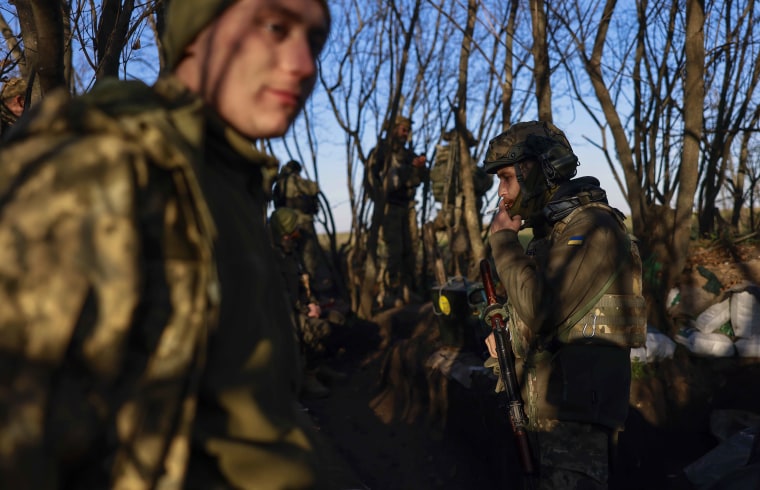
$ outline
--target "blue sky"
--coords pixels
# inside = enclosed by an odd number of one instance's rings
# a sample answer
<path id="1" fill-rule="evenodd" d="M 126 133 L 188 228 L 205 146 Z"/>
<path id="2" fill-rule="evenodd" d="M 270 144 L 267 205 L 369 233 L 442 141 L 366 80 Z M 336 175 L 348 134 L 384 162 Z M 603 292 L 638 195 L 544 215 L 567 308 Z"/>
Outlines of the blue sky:
<path id="1" fill-rule="evenodd" d="M 343 131 L 339 128 L 319 86 L 318 85 L 310 105 L 313 110 L 314 123 L 318 128 L 319 139 L 316 143 L 318 171 L 321 189 L 330 202 L 337 231 L 348 231 L 350 227 L 350 208 L 348 194 Z M 583 111 L 561 110 L 568 105 L 564 100 L 555 112 L 555 124 L 565 131 L 581 163 L 578 175 L 592 175 L 598 178 L 608 193 L 611 204 L 627 214 L 630 210 L 613 178 L 602 152 L 586 141 L 584 137 L 599 141 L 599 130 L 591 124 Z M 151 83 L 156 77 L 158 64 L 155 59 L 155 45 L 151 33 L 147 29 L 141 37 L 141 48 L 127 65 L 128 70 L 123 76 L 139 79 Z M 290 158 L 281 139 L 271 142 L 276 155 L 283 163 Z M 83 58 L 76 56 L 75 65 L 83 74 L 81 78 L 81 87 L 88 88 L 87 66 Z M 15 12 L 7 0 L 0 0 L 0 11 L 15 30 L 11 13 Z M 365 134 L 362 141 L 366 150 L 374 146 L 377 135 Z M 430 160 L 435 147 L 424 148 L 417 147 L 416 151 L 425 153 Z M 331 71 L 330 58 L 325 58 L 323 69 Z M 495 183 L 488 195 L 495 201 L 496 187 Z M 359 188 L 359 182 L 354 182 L 355 188 Z M 436 216 L 434 210 L 429 217 Z M 357 179 L 362 175 L 360 168 Z"/>

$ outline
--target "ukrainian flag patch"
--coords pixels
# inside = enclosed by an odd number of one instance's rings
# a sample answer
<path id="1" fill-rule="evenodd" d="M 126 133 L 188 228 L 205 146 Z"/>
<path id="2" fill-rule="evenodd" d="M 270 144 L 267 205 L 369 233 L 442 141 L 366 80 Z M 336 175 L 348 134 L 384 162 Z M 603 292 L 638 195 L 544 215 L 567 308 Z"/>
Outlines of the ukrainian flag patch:
<path id="1" fill-rule="evenodd" d="M 581 235 L 571 236 L 567 243 L 567 245 L 572 246 L 578 246 L 583 244 L 585 240 L 585 236 Z"/>

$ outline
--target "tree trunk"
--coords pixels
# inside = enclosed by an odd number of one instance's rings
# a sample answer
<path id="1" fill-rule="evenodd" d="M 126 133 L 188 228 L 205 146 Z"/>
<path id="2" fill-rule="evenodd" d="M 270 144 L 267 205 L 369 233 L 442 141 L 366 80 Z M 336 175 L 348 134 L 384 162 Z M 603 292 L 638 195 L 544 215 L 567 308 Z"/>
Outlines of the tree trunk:
<path id="1" fill-rule="evenodd" d="M 704 4 L 702 0 L 687 0 L 686 9 L 686 28 L 685 51 L 686 72 L 684 82 L 684 99 L 689 102 L 684 105 L 684 134 L 682 158 L 679 173 L 679 185 L 676 205 L 672 247 L 669 247 L 670 253 L 664 262 L 666 276 L 661 283 L 660 297 L 664 298 L 668 290 L 679 279 L 687 258 L 691 232 L 692 209 L 697 186 L 698 174 L 697 170 L 700 156 L 700 143 L 702 136 L 704 98 L 705 100 L 704 77 L 705 51 L 704 46 Z"/>
<path id="2" fill-rule="evenodd" d="M 63 60 L 64 48 L 62 7 L 60 2 L 47 0 L 29 0 L 26 14 L 31 16 L 22 24 L 22 34 L 25 41 L 25 53 L 28 65 L 35 73 L 35 87 L 32 93 L 32 103 L 36 101 L 47 93 L 56 88 L 66 85 Z M 28 42 L 30 38 L 34 38 L 34 49 L 30 49 Z M 21 21 L 22 11 L 18 10 L 20 22 Z M 18 1 L 17 6 L 22 3 Z"/>
<path id="3" fill-rule="evenodd" d="M 530 7 L 532 22 L 533 41 L 532 52 L 534 60 L 534 68 L 533 72 L 535 81 L 539 120 L 553 122 L 552 109 L 551 73 L 549 62 L 547 36 L 547 18 L 544 0 L 530 0 Z"/>
<path id="4" fill-rule="evenodd" d="M 119 72 L 121 54 L 126 44 L 130 21 L 134 8 L 134 0 L 126 0 L 122 5 L 121 0 L 103 0 L 100 21 L 96 35 L 97 66 L 96 73 L 96 79 L 101 79 L 108 76 L 117 77 Z"/>
<path id="5" fill-rule="evenodd" d="M 377 255 L 380 227 L 384 217 L 387 213 L 385 198 L 386 190 L 384 188 L 374 205 L 372 225 L 367 240 L 367 250 L 364 276 L 360 293 L 359 309 L 356 314 L 361 318 L 368 318 L 372 316 L 373 295 L 374 287 L 378 279 Z M 388 120 L 388 129 L 383 139 L 378 145 L 389 149 L 392 132 L 391 126 L 398 112 L 401 98 L 403 83 L 409 52 L 420 12 L 421 0 L 416 0 L 411 20 L 405 34 L 405 39 L 396 79 L 396 87 Z M 383 175 L 387 175 L 391 155 L 390 151 L 383 151 L 386 161 L 382 162 L 384 169 Z"/>

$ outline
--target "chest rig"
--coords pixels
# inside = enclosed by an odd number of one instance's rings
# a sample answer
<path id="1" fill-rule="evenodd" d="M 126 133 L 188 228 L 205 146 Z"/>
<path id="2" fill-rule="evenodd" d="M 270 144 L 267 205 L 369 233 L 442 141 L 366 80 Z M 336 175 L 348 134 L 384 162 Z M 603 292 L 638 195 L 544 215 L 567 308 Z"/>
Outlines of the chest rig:
<path id="1" fill-rule="evenodd" d="M 619 277 L 629 262 L 622 260 L 605 281 L 597 293 L 584 305 L 576 310 L 568 319 L 546 338 L 538 339 L 538 345 L 546 346 L 560 344 L 595 344 L 631 348 L 645 346 L 646 336 L 646 303 L 642 294 L 641 259 L 635 239 L 627 233 L 622 217 L 619 212 L 605 203 L 596 201 L 590 193 L 583 193 L 572 199 L 572 203 L 549 210 L 550 216 L 556 219 L 551 231 L 546 237 L 532 241 L 525 252 L 540 261 L 545 260 L 548 250 L 554 245 L 570 222 L 580 213 L 591 208 L 603 209 L 613 215 L 621 228 L 626 234 L 626 247 L 630 258 L 630 265 L 634 272 L 631 276 L 631 294 L 608 294 L 607 292 Z"/>

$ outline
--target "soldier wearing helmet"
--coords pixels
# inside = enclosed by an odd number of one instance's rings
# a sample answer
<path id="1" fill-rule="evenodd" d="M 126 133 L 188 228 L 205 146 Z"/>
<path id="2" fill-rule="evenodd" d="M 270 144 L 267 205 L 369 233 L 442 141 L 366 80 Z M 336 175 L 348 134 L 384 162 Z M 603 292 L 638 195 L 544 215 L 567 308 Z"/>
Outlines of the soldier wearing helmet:
<path id="1" fill-rule="evenodd" d="M 595 177 L 575 177 L 578 160 L 563 132 L 547 121 L 518 122 L 490 142 L 483 168 L 498 177 L 501 206 L 490 227 L 490 243 L 498 274 L 508 296 L 511 338 L 521 374 L 523 397 L 533 439 L 534 457 L 539 463 L 540 488 L 607 488 L 610 478 L 610 461 L 614 460 L 616 435 L 623 428 L 628 409 L 630 378 L 630 347 L 643 345 L 645 338 L 646 306 L 641 293 L 641 265 L 635 241 L 628 235 L 621 213 L 608 205 L 606 194 Z M 518 240 L 518 231 L 526 226 L 533 229 L 533 239 L 525 251 Z M 485 341 L 492 356 L 486 364 L 493 367 L 496 363 L 495 343 L 492 335 Z"/>
<path id="2" fill-rule="evenodd" d="M 0 125 L 0 136 L 6 133 L 6 132 L 24 112 L 25 103 L 27 91 L 27 83 L 24 78 L 14 77 L 9 79 L 5 82 L 0 90 Z"/>
<path id="3" fill-rule="evenodd" d="M 296 211 L 287 207 L 279 207 L 272 214 L 269 221 L 274 245 L 280 259 L 289 302 L 292 306 L 296 320 L 296 331 L 304 367 L 304 377 L 300 393 L 303 398 L 321 398 L 330 395 L 330 389 L 324 384 L 339 379 L 343 379 L 347 376 L 329 367 L 328 362 L 337 352 L 336 336 L 334 331 L 343 325 L 343 317 L 336 311 L 323 309 L 318 298 L 314 294 L 312 279 L 303 262 L 301 250 L 304 243 L 303 229 Z"/>
<path id="4" fill-rule="evenodd" d="M 168 0 L 162 42 L 166 63 L 153 86 L 136 81 L 100 80 L 91 93 L 76 98 L 63 91 L 48 93 L 31 114 L 19 120 L 0 148 L 0 179 L 7 187 L 0 208 L 0 243 L 17 245 L 0 247 L 0 263 L 5 264 L 0 290 L 4 305 L 0 323 L 5 339 L 0 350 L 3 381 L 0 400 L 0 479 L 7 488 L 338 488 L 327 480 L 315 430 L 297 407 L 297 389 L 301 377 L 290 309 L 265 220 L 272 157 L 256 150 L 260 140 L 284 135 L 303 107 L 316 83 L 317 59 L 330 31 L 326 0 Z"/>
<path id="5" fill-rule="evenodd" d="M 332 291 L 334 285 L 329 268 L 319 242 L 314 223 L 315 216 L 320 210 L 319 197 L 320 191 L 318 183 L 302 176 L 302 165 L 297 160 L 290 160 L 283 166 L 275 180 L 272 192 L 274 205 L 276 209 L 287 207 L 296 213 L 301 237 L 301 250 L 303 263 L 315 286 L 315 293 L 326 295 Z"/>
<path id="6" fill-rule="evenodd" d="M 380 307 L 397 306 L 409 302 L 414 288 L 416 246 L 417 240 L 415 197 L 417 189 L 428 177 L 425 155 L 415 153 L 407 144 L 411 134 L 412 119 L 399 115 L 390 127 L 389 148 L 381 143 L 370 152 L 365 171 L 365 190 L 370 198 L 377 203 L 380 195 L 384 193 L 385 208 L 382 213 L 375 212 L 373 218 L 381 218 L 380 222 L 373 222 L 373 226 L 380 226 L 380 234 L 384 252 L 381 258 L 382 277 L 378 299 Z"/>

